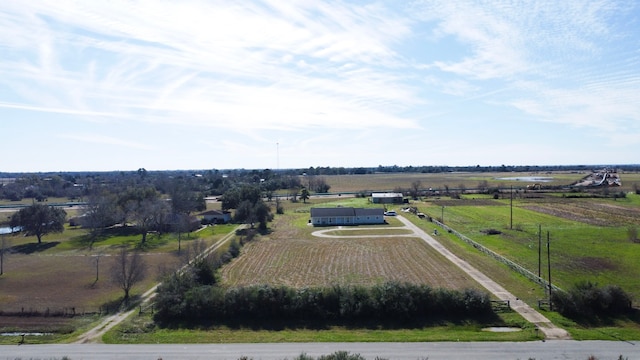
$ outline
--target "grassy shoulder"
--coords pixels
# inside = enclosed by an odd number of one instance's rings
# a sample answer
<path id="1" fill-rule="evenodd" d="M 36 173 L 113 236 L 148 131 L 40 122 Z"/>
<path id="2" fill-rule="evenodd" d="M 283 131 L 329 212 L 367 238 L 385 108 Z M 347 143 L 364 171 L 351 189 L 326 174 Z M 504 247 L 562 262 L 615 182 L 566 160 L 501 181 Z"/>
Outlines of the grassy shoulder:
<path id="1" fill-rule="evenodd" d="M 132 316 L 127 321 L 108 332 L 103 338 L 103 342 L 113 344 L 191 343 L 263 343 L 286 342 L 422 342 L 445 341 L 531 341 L 541 339 L 531 324 L 526 323 L 518 314 L 510 313 L 500 314 L 500 320 L 490 324 L 474 323 L 444 323 L 427 327 L 411 329 L 388 329 L 368 327 L 358 328 L 335 326 L 320 329 L 302 328 L 260 329 L 248 327 L 213 326 L 199 329 L 169 329 L 156 327 L 150 314 Z M 487 327 L 516 327 L 520 331 L 504 332 L 486 331 Z"/>

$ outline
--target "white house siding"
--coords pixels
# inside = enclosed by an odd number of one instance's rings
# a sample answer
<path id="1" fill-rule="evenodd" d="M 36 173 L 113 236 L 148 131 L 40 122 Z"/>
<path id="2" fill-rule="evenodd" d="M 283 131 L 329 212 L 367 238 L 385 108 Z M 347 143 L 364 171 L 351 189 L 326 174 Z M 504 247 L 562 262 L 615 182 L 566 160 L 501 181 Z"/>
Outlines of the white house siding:
<path id="1" fill-rule="evenodd" d="M 372 202 L 375 203 L 402 203 L 403 201 L 403 194 L 401 193 L 372 193 Z"/>
<path id="2" fill-rule="evenodd" d="M 384 217 L 382 216 L 359 216 L 358 218 L 357 216 L 355 222 L 359 224 L 379 224 L 384 223 Z"/>
<path id="3" fill-rule="evenodd" d="M 384 223 L 383 209 L 336 208 L 311 208 L 311 223 L 314 225 L 324 226 L 343 225 L 376 224 L 380 224 Z"/>

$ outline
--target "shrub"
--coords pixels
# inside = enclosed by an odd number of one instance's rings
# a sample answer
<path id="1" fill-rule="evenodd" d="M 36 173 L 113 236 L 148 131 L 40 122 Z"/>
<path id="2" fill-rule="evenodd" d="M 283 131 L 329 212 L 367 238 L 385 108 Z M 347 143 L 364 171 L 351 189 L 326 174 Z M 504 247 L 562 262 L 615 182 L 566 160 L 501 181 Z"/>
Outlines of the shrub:
<path id="1" fill-rule="evenodd" d="M 578 320 L 596 320 L 601 317 L 608 317 L 626 314 L 631 311 L 631 297 L 618 286 L 612 286 L 598 287 L 597 284 L 590 282 L 582 282 L 576 284 L 572 289 L 567 292 L 554 292 L 552 295 L 552 302 L 557 311 L 570 318 Z"/>
<path id="2" fill-rule="evenodd" d="M 318 360 L 365 360 L 365 358 L 359 354 L 350 354 L 349 352 L 343 351 L 339 351 L 329 355 L 324 355 L 318 358 Z"/>

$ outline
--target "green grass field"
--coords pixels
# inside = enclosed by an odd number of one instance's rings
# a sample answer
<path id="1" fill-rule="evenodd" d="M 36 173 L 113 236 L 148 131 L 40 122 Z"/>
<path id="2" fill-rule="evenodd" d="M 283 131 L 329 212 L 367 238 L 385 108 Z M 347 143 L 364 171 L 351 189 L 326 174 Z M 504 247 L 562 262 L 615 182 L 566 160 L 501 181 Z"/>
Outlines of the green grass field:
<path id="1" fill-rule="evenodd" d="M 628 195 L 627 199 L 562 199 L 562 206 L 569 210 L 554 215 L 546 211 L 538 211 L 529 209 L 554 208 L 554 198 L 547 203 L 539 199 L 514 201 L 512 210 L 508 200 L 496 200 L 497 205 L 473 204 L 472 200 L 461 201 L 456 206 L 456 200 L 447 200 L 444 209 L 441 200 L 429 200 L 418 204 L 420 210 L 439 220 L 444 212 L 445 223 L 460 232 L 537 274 L 538 270 L 539 238 L 537 229 L 542 228 L 542 273 L 547 277 L 548 268 L 546 244 L 548 232 L 550 240 L 552 281 L 561 288 L 568 288 L 579 281 L 593 281 L 603 285 L 612 284 L 619 285 L 638 299 L 640 295 L 640 285 L 635 276 L 640 270 L 640 244 L 628 240 L 628 228 L 640 225 L 640 210 L 637 205 L 638 195 Z M 612 213 L 623 212 L 627 218 L 620 222 L 621 217 L 612 219 Z M 499 230 L 501 234 L 488 236 L 485 232 L 489 229 Z M 585 205 L 592 209 L 586 218 L 582 215 L 585 211 Z M 606 223 L 612 226 L 593 225 L 593 223 Z M 511 216 L 513 210 L 513 223 Z"/>

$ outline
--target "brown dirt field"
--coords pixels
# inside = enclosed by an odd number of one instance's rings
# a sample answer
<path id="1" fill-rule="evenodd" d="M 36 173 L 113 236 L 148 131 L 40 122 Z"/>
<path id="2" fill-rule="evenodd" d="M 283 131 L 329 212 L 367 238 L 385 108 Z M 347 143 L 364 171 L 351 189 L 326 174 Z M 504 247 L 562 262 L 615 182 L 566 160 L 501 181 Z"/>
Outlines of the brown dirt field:
<path id="1" fill-rule="evenodd" d="M 350 239 L 337 239 L 319 238 L 315 241 L 290 239 L 286 240 L 265 239 L 248 245 L 243 249 L 243 255 L 224 267 L 222 274 L 223 282 L 228 285 L 235 286 L 266 284 L 296 287 L 315 286 L 327 286 L 335 284 L 373 284 L 392 280 L 396 281 L 426 284 L 436 287 L 459 289 L 480 286 L 426 245 L 422 240 L 414 238 Z"/>
<path id="2" fill-rule="evenodd" d="M 523 208 L 534 211 L 570 220 L 598 226 L 615 226 L 636 225 L 640 223 L 640 209 L 607 203 L 589 202 L 565 200 L 557 202 L 523 206 Z"/>
<path id="3" fill-rule="evenodd" d="M 314 228 L 302 230 L 284 222 L 291 221 L 288 217 L 279 217 L 274 225 L 277 230 L 269 236 L 245 245 L 242 250 L 242 255 L 221 269 L 222 280 L 225 285 L 240 286 L 261 284 L 280 285 L 295 287 L 318 286 L 329 286 L 335 284 L 374 284 L 386 281 L 401 281 L 455 289 L 470 288 L 481 288 L 479 285 L 420 239 L 407 237 L 371 238 L 324 238 L 314 237 L 309 234 Z"/>
<path id="4" fill-rule="evenodd" d="M 505 206 L 505 204 L 498 201 L 493 200 L 489 199 L 457 199 L 453 200 L 436 200 L 431 202 L 438 206 L 445 206 L 449 207 L 454 206 Z"/>

